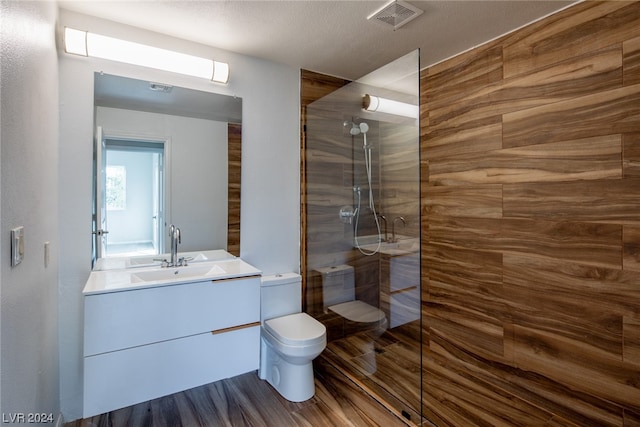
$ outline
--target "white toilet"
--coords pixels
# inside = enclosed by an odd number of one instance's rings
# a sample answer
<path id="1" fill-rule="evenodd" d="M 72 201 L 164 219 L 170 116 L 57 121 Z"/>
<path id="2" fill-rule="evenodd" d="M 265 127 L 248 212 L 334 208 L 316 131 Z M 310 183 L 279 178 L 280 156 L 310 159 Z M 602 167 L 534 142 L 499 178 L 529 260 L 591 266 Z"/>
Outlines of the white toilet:
<path id="1" fill-rule="evenodd" d="M 261 296 L 261 347 L 259 377 L 267 381 L 286 399 L 293 402 L 300 402 L 310 399 L 315 394 L 313 367 L 312 362 L 326 347 L 326 327 L 307 314 L 301 312 L 301 276 L 294 273 L 287 273 L 262 277 Z"/>

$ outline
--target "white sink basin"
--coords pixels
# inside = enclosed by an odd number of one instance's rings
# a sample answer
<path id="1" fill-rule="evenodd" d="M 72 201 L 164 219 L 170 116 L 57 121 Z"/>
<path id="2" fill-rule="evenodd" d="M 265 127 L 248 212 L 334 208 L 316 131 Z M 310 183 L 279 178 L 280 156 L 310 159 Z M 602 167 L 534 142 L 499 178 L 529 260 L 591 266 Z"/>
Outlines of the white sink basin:
<path id="1" fill-rule="evenodd" d="M 419 246 L 419 239 L 409 239 L 391 243 L 382 243 L 382 250 L 394 250 L 410 252 L 416 252 L 420 249 Z"/>
<path id="2" fill-rule="evenodd" d="M 201 276 L 203 277 L 213 275 L 227 273 L 224 269 L 217 264 L 213 266 L 209 265 L 172 268 L 164 268 L 156 270 L 147 271 L 143 271 L 131 274 L 131 278 L 132 282 L 158 282 L 168 280 L 179 280 Z"/>
<path id="3" fill-rule="evenodd" d="M 138 267 L 156 265 L 160 265 L 162 260 L 158 254 L 154 256 L 144 257 L 131 257 L 129 260 L 129 265 L 132 267 Z"/>
<path id="4" fill-rule="evenodd" d="M 403 255 L 418 252 L 420 249 L 420 243 L 418 238 L 413 238 L 406 236 L 398 236 L 397 242 L 381 242 L 378 246 L 377 239 L 377 235 L 372 236 L 365 236 L 357 240 L 361 248 L 368 251 L 374 251 L 379 250 L 380 253 L 391 255 Z M 362 242 L 370 242 L 366 244 Z"/>
<path id="5" fill-rule="evenodd" d="M 202 262 L 233 258 L 234 256 L 223 250 L 207 250 L 209 251 L 195 252 L 179 252 L 178 257 L 184 257 L 189 262 Z M 137 256 L 128 258 L 126 267 L 132 267 L 130 268 L 161 265 L 162 260 L 167 260 L 170 258 L 170 254 L 163 254 L 144 256 Z"/>
<path id="6" fill-rule="evenodd" d="M 168 259 L 167 254 L 161 254 L 161 255 L 134 257 L 129 258 L 129 265 L 132 267 L 140 267 L 145 266 L 160 265 L 164 259 Z M 200 262 L 210 260 L 204 253 L 196 253 L 194 254 L 180 254 L 180 257 L 184 256 L 188 262 Z"/>
<path id="7" fill-rule="evenodd" d="M 89 295 L 114 292 L 134 290 L 146 288 L 178 285 L 186 283 L 216 281 L 225 279 L 255 276 L 259 276 L 262 272 L 239 258 L 233 257 L 229 258 L 190 264 L 186 266 L 170 268 L 163 268 L 159 266 L 153 266 L 138 268 L 105 269 L 92 271 L 83 291 L 83 295 Z"/>

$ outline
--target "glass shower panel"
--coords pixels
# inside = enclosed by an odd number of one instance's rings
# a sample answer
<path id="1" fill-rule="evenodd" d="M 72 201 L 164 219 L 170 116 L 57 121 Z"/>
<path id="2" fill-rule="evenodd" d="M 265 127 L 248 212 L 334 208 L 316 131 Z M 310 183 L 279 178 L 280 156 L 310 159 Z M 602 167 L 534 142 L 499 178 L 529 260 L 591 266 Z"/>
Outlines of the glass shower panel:
<path id="1" fill-rule="evenodd" d="M 327 326 L 328 345 L 323 355 L 369 391 L 383 398 L 398 413 L 416 423 L 420 423 L 421 370 L 420 263 L 419 112 L 419 51 L 414 51 L 308 105 L 306 111 L 305 181 L 306 207 L 305 235 L 306 243 L 306 311 Z"/>

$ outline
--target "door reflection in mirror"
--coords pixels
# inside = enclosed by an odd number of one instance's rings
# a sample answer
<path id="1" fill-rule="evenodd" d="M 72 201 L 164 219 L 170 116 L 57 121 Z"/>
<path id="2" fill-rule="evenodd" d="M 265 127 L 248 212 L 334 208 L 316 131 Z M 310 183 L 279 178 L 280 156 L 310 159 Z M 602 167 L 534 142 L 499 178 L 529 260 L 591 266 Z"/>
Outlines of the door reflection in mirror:
<path id="1" fill-rule="evenodd" d="M 164 175 L 165 142 L 161 141 L 142 141 L 123 139 L 105 139 L 104 154 L 106 167 L 102 190 L 107 209 L 101 210 L 106 213 L 105 224 L 109 232 L 106 236 L 105 252 L 102 257 L 121 256 L 150 255 L 162 253 L 164 245 L 164 235 L 163 231 L 165 206 Z"/>

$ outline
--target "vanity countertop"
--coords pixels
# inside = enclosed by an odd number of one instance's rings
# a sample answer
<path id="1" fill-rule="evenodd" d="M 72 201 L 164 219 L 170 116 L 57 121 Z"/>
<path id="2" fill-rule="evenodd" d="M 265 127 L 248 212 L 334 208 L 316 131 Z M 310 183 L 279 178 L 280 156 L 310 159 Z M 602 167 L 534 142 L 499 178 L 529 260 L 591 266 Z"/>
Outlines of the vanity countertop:
<path id="1" fill-rule="evenodd" d="M 261 275 L 261 271 L 238 258 L 213 261 L 194 263 L 184 267 L 164 268 L 156 266 L 135 268 L 92 271 L 83 290 L 83 295 L 88 295 L 135 290 L 153 287 L 168 286 L 199 281 L 226 279 Z"/>
<path id="2" fill-rule="evenodd" d="M 170 254 L 163 254 L 140 256 L 124 256 L 122 257 L 118 256 L 106 258 L 99 258 L 96 262 L 93 268 L 94 271 L 119 269 L 148 267 L 161 265 L 161 259 L 170 259 Z M 222 249 L 214 249 L 214 250 L 183 252 L 179 252 L 179 257 L 187 257 L 191 263 L 207 261 L 216 261 L 224 259 L 233 259 L 237 257 Z"/>

